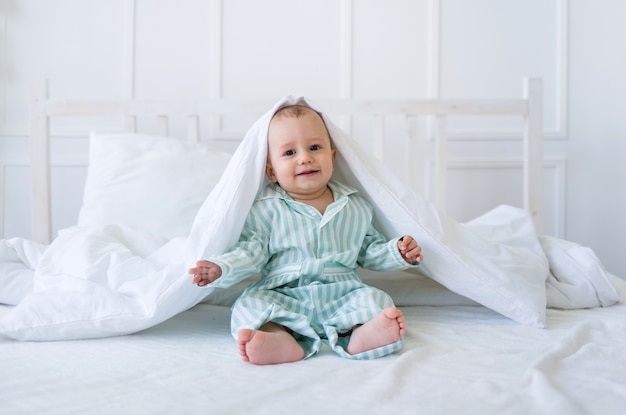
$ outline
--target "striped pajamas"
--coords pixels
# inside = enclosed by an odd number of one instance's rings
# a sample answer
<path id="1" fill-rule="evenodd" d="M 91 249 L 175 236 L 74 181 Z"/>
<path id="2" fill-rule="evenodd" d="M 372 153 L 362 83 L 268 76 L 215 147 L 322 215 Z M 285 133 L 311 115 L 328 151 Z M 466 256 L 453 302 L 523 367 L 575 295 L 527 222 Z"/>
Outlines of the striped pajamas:
<path id="1" fill-rule="evenodd" d="M 229 286 L 259 272 L 261 278 L 248 287 L 233 306 L 231 328 L 234 338 L 241 328 L 259 329 L 263 324 L 271 321 L 288 328 L 305 351 L 305 359 L 319 351 L 322 339 L 327 339 L 332 349 L 341 356 L 353 359 L 371 359 L 392 353 L 400 349 L 402 341 L 354 355 L 345 352 L 353 326 L 369 321 L 385 308 L 394 306 L 392 299 L 384 292 L 364 284 L 356 272 L 358 266 L 378 271 L 404 269 L 410 266 L 402 257 L 397 248 L 398 237 L 388 242 L 373 226 L 373 210 L 370 204 L 356 194 L 356 190 L 336 182 L 329 182 L 335 201 L 329 205 L 323 215 L 311 206 L 295 201 L 276 184 L 270 184 L 258 197 L 248 216 L 239 241 L 231 252 L 208 259 L 221 267 L 222 275 L 212 286 Z"/>

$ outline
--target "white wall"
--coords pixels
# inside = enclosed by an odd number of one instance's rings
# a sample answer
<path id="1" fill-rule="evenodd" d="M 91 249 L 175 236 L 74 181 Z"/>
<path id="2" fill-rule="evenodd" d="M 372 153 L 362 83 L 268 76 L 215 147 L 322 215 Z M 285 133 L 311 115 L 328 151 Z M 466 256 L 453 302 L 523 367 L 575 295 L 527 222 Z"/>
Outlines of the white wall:
<path id="1" fill-rule="evenodd" d="M 0 0 L 0 237 L 30 236 L 30 209 L 28 151 L 28 81 L 48 77 L 53 98 L 157 98 L 248 97 L 277 99 L 290 92 L 317 98 L 347 97 L 446 98 L 520 98 L 523 76 L 540 76 L 544 81 L 545 183 L 546 232 L 592 247 L 609 270 L 626 278 L 626 267 L 618 248 L 626 246 L 625 192 L 626 166 L 621 161 L 626 145 L 626 124 L 623 114 L 626 98 L 626 29 L 620 22 L 626 11 L 623 0 L 519 0 L 515 1 L 487 0 L 357 0 L 290 1 L 286 0 L 41 0 Z M 466 221 L 499 203 L 521 205 L 520 120 L 452 119 L 449 214 Z M 122 128 L 122 120 L 69 120 L 53 123 L 53 215 L 55 231 L 75 223 L 80 205 L 87 152 L 86 134 L 89 130 L 110 131 Z M 403 149 L 390 141 L 385 148 L 386 161 L 394 169 Z M 425 175 L 430 155 L 426 138 L 423 151 L 415 156 L 418 171 Z M 226 121 L 223 129 L 243 132 L 248 123 Z"/>

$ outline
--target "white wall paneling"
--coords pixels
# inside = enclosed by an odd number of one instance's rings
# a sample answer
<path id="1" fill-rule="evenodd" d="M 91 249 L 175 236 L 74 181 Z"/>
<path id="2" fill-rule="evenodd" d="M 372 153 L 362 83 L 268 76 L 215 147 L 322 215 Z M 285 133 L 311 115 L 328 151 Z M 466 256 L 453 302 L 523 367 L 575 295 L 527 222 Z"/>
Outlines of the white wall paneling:
<path id="1" fill-rule="evenodd" d="M 136 4 L 135 0 L 126 0 L 124 4 L 123 13 L 124 36 L 122 45 L 124 53 L 123 54 L 123 96 L 130 99 L 134 98 L 135 94 L 135 48 L 135 20 Z"/>
<path id="2" fill-rule="evenodd" d="M 222 71 L 223 67 L 222 56 L 223 41 L 222 36 L 222 8 L 223 10 L 222 0 L 211 0 L 210 7 L 209 23 L 211 28 L 209 42 L 209 64 L 212 69 L 209 75 L 209 90 L 208 97 L 217 99 L 222 98 Z M 210 133 L 210 137 L 217 137 L 223 129 L 221 117 L 213 116 L 208 121 L 208 126 Z"/>
<path id="3" fill-rule="evenodd" d="M 556 0 L 557 14 L 557 56 L 555 69 L 557 77 L 556 82 L 556 94 L 557 104 L 555 108 L 555 123 L 553 128 L 547 128 L 544 133 L 544 137 L 548 139 L 554 138 L 563 139 L 567 139 L 568 127 L 568 55 L 569 41 L 568 4 L 568 0 Z"/>
<path id="4" fill-rule="evenodd" d="M 428 62 L 427 66 L 428 70 L 428 98 L 436 99 L 440 97 L 440 67 L 441 29 L 441 5 L 440 0 L 429 0 L 429 7 L 428 44 Z"/>
<path id="5" fill-rule="evenodd" d="M 6 219 L 5 217 L 6 193 L 6 184 L 5 180 L 6 174 L 5 172 L 7 167 L 4 163 L 0 167 L 0 236 L 5 235 L 5 228 L 4 224 Z"/>
<path id="6" fill-rule="evenodd" d="M 124 70 L 123 71 L 123 96 L 129 99 L 134 98 L 135 92 L 135 84 L 134 80 L 135 66 L 135 15 L 136 5 L 135 0 L 126 0 L 123 12 L 124 26 L 124 39 L 123 46 L 124 50 L 123 63 Z M 127 117 L 125 120 L 125 131 L 135 132 L 137 128 L 135 117 Z"/>
<path id="7" fill-rule="evenodd" d="M 3 80 L 8 77 L 9 71 L 10 69 L 7 52 L 8 48 L 7 24 L 8 16 L 7 6 L 4 2 L 0 2 L 0 79 L 3 79 L 0 82 L 0 132 L 7 131 L 5 126 L 7 117 L 6 110 L 7 105 L 6 86 L 7 82 Z"/>
<path id="8" fill-rule="evenodd" d="M 233 0 L 0 0 L 0 163 L 3 167 L 1 236 L 30 236 L 30 226 L 17 216 L 32 209 L 19 184 L 27 183 L 28 167 L 28 84 L 35 79 L 49 78 L 51 97 L 105 99 L 133 98 L 185 99 L 250 97 L 274 101 L 287 94 L 305 95 L 313 99 L 336 98 L 521 98 L 523 77 L 543 78 L 545 157 L 544 171 L 546 231 L 597 249 L 600 259 L 606 259 L 608 269 L 626 276 L 626 266 L 613 247 L 626 245 L 625 236 L 613 225 L 623 223 L 622 212 L 626 210 L 626 194 L 614 187 L 626 176 L 626 168 L 616 154 L 623 154 L 625 120 L 617 108 L 624 108 L 626 77 L 626 54 L 619 40 L 626 38 L 626 27 L 618 20 L 626 11 L 623 0 L 533 0 L 509 2 L 498 0 L 392 0 L 382 3 L 377 0 L 323 0 L 312 2 Z M 519 157 L 523 138 L 523 119 L 486 117 L 447 117 L 449 160 L 503 160 Z M 435 121 L 416 120 L 413 125 L 420 139 L 409 149 L 402 142 L 376 142 L 357 116 L 335 119 L 366 145 L 377 145 L 384 159 L 394 171 L 407 164 L 415 171 L 409 176 L 419 187 L 429 173 L 426 166 L 434 151 Z M 138 118 L 135 125 L 119 116 L 101 119 L 65 118 L 51 124 L 53 164 L 64 158 L 86 159 L 88 131 L 117 132 L 132 127 L 148 133 L 161 131 L 158 123 Z M 215 140 L 226 148 L 243 135 L 253 118 L 225 117 L 172 120 L 167 125 L 170 135 L 185 135 L 192 124 L 190 139 Z M 476 187 L 491 174 L 515 183 L 520 173 L 516 168 L 450 168 L 447 173 L 451 182 L 467 180 Z M 78 208 L 62 203 L 53 205 L 59 223 L 72 223 Z M 57 178 L 80 172 L 82 168 L 54 164 Z M 406 133 L 388 119 L 385 129 L 397 130 L 398 138 Z M 455 204 L 456 192 L 450 189 L 447 204 Z M 557 161 L 567 156 L 567 173 Z M 470 215 L 470 206 L 454 214 Z"/>
<path id="9" fill-rule="evenodd" d="M 483 0 L 472 2 L 462 2 L 450 0 L 433 0 L 433 39 L 440 43 L 432 46 L 431 72 L 438 74 L 431 89 L 439 97 L 476 97 L 483 94 L 516 96 L 512 87 L 517 79 L 529 76 L 542 78 L 544 82 L 544 94 L 545 118 L 544 135 L 547 139 L 566 138 L 567 131 L 568 43 L 568 0 L 545 1 L 539 0 L 511 3 Z M 472 139 L 477 140 L 510 138 L 515 139 L 520 137 L 520 126 L 512 119 L 508 121 L 499 119 L 478 122 L 460 119 L 450 126 L 450 140 Z"/>

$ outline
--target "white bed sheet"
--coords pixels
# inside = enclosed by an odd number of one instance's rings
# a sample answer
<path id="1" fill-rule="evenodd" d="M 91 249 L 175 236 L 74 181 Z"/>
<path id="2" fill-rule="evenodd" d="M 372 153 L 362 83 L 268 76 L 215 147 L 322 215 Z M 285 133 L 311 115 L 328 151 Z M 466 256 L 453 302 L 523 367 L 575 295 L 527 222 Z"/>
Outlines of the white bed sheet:
<path id="1" fill-rule="evenodd" d="M 402 307 L 408 323 L 408 332 L 402 352 L 372 361 L 351 361 L 340 358 L 326 347 L 317 355 L 305 361 L 275 366 L 255 366 L 240 361 L 235 341 L 229 333 L 229 307 L 203 303 L 156 326 L 132 335 L 100 339 L 50 342 L 22 342 L 0 336 L 0 414 L 209 414 L 292 414 L 353 413 L 376 414 L 625 414 L 626 407 L 626 307 L 623 300 L 613 307 L 575 310 L 547 310 L 547 330 L 523 326 L 483 306 L 424 306 Z M 615 280 L 622 299 L 626 298 L 626 281 Z M 0 306 L 0 315 L 10 307 Z"/>

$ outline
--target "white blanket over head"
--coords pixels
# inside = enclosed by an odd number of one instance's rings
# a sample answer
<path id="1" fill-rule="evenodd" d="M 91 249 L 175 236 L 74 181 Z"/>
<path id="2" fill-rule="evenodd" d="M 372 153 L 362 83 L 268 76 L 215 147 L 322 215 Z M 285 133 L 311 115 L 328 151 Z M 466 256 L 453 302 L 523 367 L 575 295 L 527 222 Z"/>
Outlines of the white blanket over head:
<path id="1" fill-rule="evenodd" d="M 34 290 L 0 320 L 0 331 L 13 338 L 25 340 L 55 340 L 100 337 L 132 333 L 157 324 L 193 306 L 212 293 L 213 288 L 200 288 L 191 284 L 187 270 L 198 259 L 227 250 L 237 241 L 249 209 L 264 182 L 268 126 L 274 112 L 282 106 L 299 103 L 321 110 L 303 98 L 285 97 L 253 125 L 234 154 L 223 175 L 200 209 L 188 237 L 170 240 L 117 225 L 98 227 L 73 227 L 62 231 L 49 247 L 44 247 L 22 239 L 3 241 L 0 247 L 0 261 L 13 264 L 21 261 L 26 268 L 34 269 Z M 391 172 L 323 114 L 337 151 L 336 178 L 356 188 L 374 205 L 377 228 L 388 237 L 411 234 L 423 248 L 422 272 L 458 294 L 469 298 L 522 324 L 544 328 L 546 302 L 553 298 L 558 298 L 556 306 L 565 307 L 610 305 L 619 298 L 594 254 L 586 251 L 581 260 L 579 245 L 547 238 L 539 239 L 526 212 L 517 208 L 502 206 L 467 224 L 456 223 L 397 180 Z M 571 272 L 581 261 L 588 269 L 583 276 Z M 546 292 L 546 279 L 557 282 Z M 551 259 L 546 257 L 546 247 L 550 247 Z M 559 282 L 559 275 L 568 280 Z"/>

